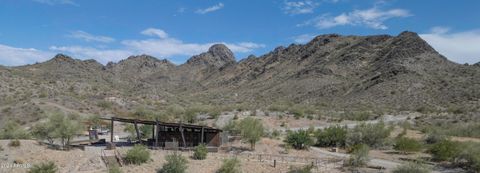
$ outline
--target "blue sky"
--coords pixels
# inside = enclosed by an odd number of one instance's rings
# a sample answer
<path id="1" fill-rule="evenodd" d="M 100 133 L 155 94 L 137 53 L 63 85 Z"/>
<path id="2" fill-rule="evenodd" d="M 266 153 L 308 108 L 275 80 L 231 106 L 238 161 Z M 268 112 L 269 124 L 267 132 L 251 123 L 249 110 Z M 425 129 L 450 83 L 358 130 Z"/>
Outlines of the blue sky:
<path id="1" fill-rule="evenodd" d="M 281 0 L 241 0 L 195 0 L 187 1 L 167 0 L 163 1 L 155 0 L 121 0 L 0 0 L 0 64 L 10 66 L 30 64 L 47 60 L 59 52 L 81 59 L 95 59 L 104 64 L 110 61 L 116 62 L 131 55 L 148 54 L 161 59 L 165 58 L 177 64 L 183 63 L 191 56 L 205 51 L 214 43 L 224 43 L 234 52 L 238 60 L 252 54 L 259 56 L 279 46 L 287 46 L 292 43 L 305 43 L 316 35 L 331 33 L 347 35 L 398 34 L 405 30 L 417 32 L 441 53 L 451 60 L 460 63 L 474 63 L 480 61 L 480 1 L 476 0 L 455 1 L 445 0 Z"/>

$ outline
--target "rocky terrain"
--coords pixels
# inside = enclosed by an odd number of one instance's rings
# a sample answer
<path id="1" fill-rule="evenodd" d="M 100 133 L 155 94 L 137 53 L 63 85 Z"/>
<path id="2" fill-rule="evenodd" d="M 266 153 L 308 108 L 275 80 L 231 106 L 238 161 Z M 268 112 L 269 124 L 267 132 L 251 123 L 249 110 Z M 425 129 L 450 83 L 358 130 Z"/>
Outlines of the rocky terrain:
<path id="1" fill-rule="evenodd" d="M 215 44 L 206 52 L 192 57 L 186 63 L 179 65 L 147 55 L 132 56 L 119 62 L 103 65 L 93 60 L 79 60 L 60 53 L 47 62 L 15 67 L 0 67 L 0 119 L 14 118 L 22 122 L 30 122 L 38 120 L 45 111 L 60 110 L 78 114 L 126 114 L 139 106 L 147 107 L 153 110 L 161 110 L 167 105 L 175 104 L 183 106 L 196 105 L 227 105 L 244 104 L 256 107 L 267 107 L 278 102 L 309 105 L 319 108 L 340 110 L 349 109 L 425 110 L 445 110 L 453 107 L 478 112 L 480 103 L 480 69 L 477 65 L 462 65 L 450 61 L 436 51 L 415 33 L 406 31 L 396 36 L 383 35 L 365 36 L 344 36 L 332 34 L 318 36 L 306 44 L 292 44 L 287 47 L 279 47 L 260 57 L 250 56 L 237 62 L 232 52 L 225 45 Z"/>

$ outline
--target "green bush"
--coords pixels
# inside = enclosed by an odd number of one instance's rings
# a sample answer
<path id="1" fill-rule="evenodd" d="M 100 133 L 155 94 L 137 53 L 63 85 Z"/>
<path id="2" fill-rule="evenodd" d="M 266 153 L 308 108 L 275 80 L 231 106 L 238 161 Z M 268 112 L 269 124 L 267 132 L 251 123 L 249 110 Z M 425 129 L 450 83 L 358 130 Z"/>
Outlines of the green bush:
<path id="1" fill-rule="evenodd" d="M 128 150 L 125 159 L 126 162 L 131 164 L 135 164 L 139 165 L 146 162 L 150 159 L 150 153 L 146 146 L 140 145 L 135 145 L 132 149 Z"/>
<path id="2" fill-rule="evenodd" d="M 109 167 L 109 171 L 107 172 L 112 173 L 121 173 L 122 172 L 120 168 L 117 166 L 111 166 L 113 167 Z"/>
<path id="3" fill-rule="evenodd" d="M 313 166 L 311 165 L 305 165 L 307 166 L 299 167 L 293 167 L 293 166 L 288 169 L 290 170 L 286 173 L 311 173 L 313 168 Z"/>
<path id="4" fill-rule="evenodd" d="M 30 137 L 30 136 L 27 131 L 22 128 L 17 122 L 13 121 L 6 121 L 1 130 L 0 128 L 0 139 L 29 139 Z"/>
<path id="5" fill-rule="evenodd" d="M 342 118 L 346 119 L 347 120 L 361 121 L 365 121 L 369 120 L 374 119 L 374 115 L 372 113 L 365 111 L 354 111 L 350 112 L 350 111 L 342 114 Z"/>
<path id="6" fill-rule="evenodd" d="M 159 171 L 156 172 L 161 173 L 185 173 L 188 166 L 187 167 L 188 162 L 186 158 L 176 152 L 172 153 L 174 154 L 168 155 L 167 155 L 165 159 L 166 159 L 167 163 L 165 163 Z"/>
<path id="7" fill-rule="evenodd" d="M 280 135 L 281 134 L 280 131 L 279 131 L 275 129 L 276 130 L 273 130 L 271 134 L 272 138 L 278 138 Z"/>
<path id="8" fill-rule="evenodd" d="M 300 108 L 293 108 L 288 111 L 292 114 L 293 114 L 295 119 L 299 119 L 304 117 L 304 111 Z"/>
<path id="9" fill-rule="evenodd" d="M 241 131 L 240 131 L 238 123 L 235 121 L 231 120 L 221 129 L 228 132 L 232 135 L 237 135 L 241 133 Z"/>
<path id="10" fill-rule="evenodd" d="M 471 142 L 465 142 L 460 145 L 461 150 L 456 156 L 454 160 L 456 165 L 459 166 L 463 167 L 473 172 L 480 172 L 480 145 L 479 143 Z"/>
<path id="11" fill-rule="evenodd" d="M 410 138 L 402 137 L 397 139 L 396 138 L 395 146 L 394 144 L 394 149 L 400 151 L 404 153 L 412 152 L 416 152 L 421 150 L 422 148 L 422 144 L 418 141 L 414 139 Z"/>
<path id="12" fill-rule="evenodd" d="M 289 131 L 285 140 L 285 144 L 286 143 L 296 149 L 308 149 L 308 147 L 312 145 L 314 142 L 307 131 L 303 130 L 300 130 L 296 131 Z"/>
<path id="13" fill-rule="evenodd" d="M 437 132 L 429 132 L 425 137 L 424 142 L 425 140 L 425 143 L 429 144 L 433 144 L 447 139 L 447 136 L 439 133 Z"/>
<path id="14" fill-rule="evenodd" d="M 14 139 L 16 140 L 11 140 L 8 145 L 8 146 L 13 147 L 18 147 L 22 144 L 21 143 L 18 139 Z"/>
<path id="15" fill-rule="evenodd" d="M 352 149 L 352 153 L 351 151 L 350 157 L 345 164 L 350 167 L 361 167 L 367 165 L 369 158 L 368 153 L 369 155 L 369 149 L 368 145 L 364 144 L 357 144 L 359 145 L 355 145 Z"/>
<path id="16" fill-rule="evenodd" d="M 317 141 L 316 145 L 322 147 L 344 147 L 346 142 L 347 129 L 346 127 L 336 126 L 332 126 L 327 128 L 326 128 L 317 132 Z"/>
<path id="17" fill-rule="evenodd" d="M 32 134 L 37 138 L 41 140 L 47 140 L 51 143 L 53 143 L 55 139 L 59 139 L 63 147 L 65 147 L 69 145 L 71 139 L 79 132 L 80 128 L 80 123 L 72 119 L 75 116 L 71 115 L 69 117 L 61 113 L 57 112 L 50 115 L 47 122 L 42 122 L 35 125 L 32 129 Z"/>
<path id="18" fill-rule="evenodd" d="M 460 151 L 459 144 L 456 142 L 455 142 L 448 140 L 443 140 L 439 142 L 432 145 L 429 151 L 432 155 L 432 158 L 437 161 L 448 161 L 453 159 Z"/>
<path id="19" fill-rule="evenodd" d="M 401 165 L 395 168 L 392 172 L 393 173 L 428 173 L 432 171 L 427 167 L 424 165 L 415 163 L 411 162 L 413 163 L 409 163 Z"/>
<path id="20" fill-rule="evenodd" d="M 195 147 L 193 155 L 193 158 L 197 160 L 202 160 L 206 159 L 208 151 L 206 146 L 205 144 L 201 144 L 196 147 Z"/>
<path id="21" fill-rule="evenodd" d="M 104 109 L 110 109 L 113 105 L 113 103 L 108 101 L 99 101 L 97 104 L 98 107 L 100 107 Z"/>
<path id="22" fill-rule="evenodd" d="M 264 133 L 264 128 L 262 123 L 260 120 L 250 117 L 248 117 L 244 119 L 239 123 L 239 128 L 241 133 L 242 139 L 243 140 L 251 144 L 251 149 L 254 150 L 255 148 L 255 144 L 260 140 Z"/>
<path id="23" fill-rule="evenodd" d="M 39 164 L 34 165 L 29 169 L 28 173 L 56 173 L 58 170 L 57 165 L 56 167 L 55 163 L 50 161 L 51 162 L 47 162 Z"/>
<path id="24" fill-rule="evenodd" d="M 141 138 L 147 138 L 151 137 L 153 128 L 153 125 L 143 125 L 139 127 L 139 130 L 141 134 Z"/>
<path id="25" fill-rule="evenodd" d="M 352 146 L 360 144 L 365 144 L 373 148 L 377 148 L 385 145 L 388 141 L 387 141 L 392 129 L 391 127 L 387 127 L 383 122 L 378 122 L 380 123 L 372 124 L 365 124 L 365 123 L 358 125 L 348 131 L 347 135 L 346 144 L 348 146 Z"/>
<path id="26" fill-rule="evenodd" d="M 217 172 L 218 173 L 241 173 L 241 164 L 239 159 L 235 158 L 230 158 L 232 159 L 226 159 L 224 160 L 222 165 Z"/>

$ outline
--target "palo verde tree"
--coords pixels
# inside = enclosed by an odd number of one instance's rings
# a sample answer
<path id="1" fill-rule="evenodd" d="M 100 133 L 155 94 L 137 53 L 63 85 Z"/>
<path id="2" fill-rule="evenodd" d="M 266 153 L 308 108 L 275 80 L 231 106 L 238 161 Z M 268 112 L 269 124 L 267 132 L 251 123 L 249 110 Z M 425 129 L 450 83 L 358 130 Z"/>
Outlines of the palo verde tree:
<path id="1" fill-rule="evenodd" d="M 33 127 L 33 135 L 39 139 L 44 139 L 48 140 L 52 145 L 55 139 L 59 139 L 63 147 L 64 147 L 70 144 L 70 140 L 79 132 L 80 128 L 79 123 L 66 115 L 62 113 L 57 112 L 50 115 L 47 121 L 38 124 Z"/>
<path id="2" fill-rule="evenodd" d="M 250 117 L 246 117 L 248 118 L 243 119 L 239 124 L 241 135 L 243 140 L 249 143 L 250 143 L 251 149 L 254 150 L 255 148 L 255 144 L 260 140 L 264 133 L 264 128 L 262 123 L 260 120 Z"/>

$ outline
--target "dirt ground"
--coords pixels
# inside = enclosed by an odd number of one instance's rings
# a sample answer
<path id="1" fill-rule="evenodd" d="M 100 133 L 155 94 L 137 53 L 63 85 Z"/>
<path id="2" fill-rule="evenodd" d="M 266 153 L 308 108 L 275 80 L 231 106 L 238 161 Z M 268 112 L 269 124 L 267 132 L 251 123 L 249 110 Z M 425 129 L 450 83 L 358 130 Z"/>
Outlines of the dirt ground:
<path id="1" fill-rule="evenodd" d="M 0 144 L 4 150 L 0 152 L 0 173 L 22 173 L 27 171 L 27 167 L 47 161 L 53 161 L 59 168 L 59 172 L 66 173 L 74 172 L 85 173 L 97 173 L 106 172 L 107 169 L 100 156 L 101 148 L 97 147 L 88 147 L 84 150 L 78 149 L 73 149 L 69 151 L 61 151 L 49 149 L 45 145 L 41 145 L 37 142 L 32 140 L 21 140 L 21 147 L 8 147 L 9 140 L 0 140 Z M 249 145 L 237 141 L 232 143 L 229 147 L 237 149 L 237 151 L 222 150 L 217 153 L 209 153 L 206 160 L 194 160 L 189 157 L 194 153 L 186 151 L 180 153 L 188 158 L 188 167 L 187 172 L 196 173 L 213 173 L 221 166 L 222 162 L 225 158 L 235 157 L 235 153 L 243 153 L 236 156 L 241 160 L 241 167 L 243 172 L 248 173 L 253 172 L 258 173 L 283 172 L 287 172 L 291 166 L 302 166 L 306 164 L 302 163 L 283 163 L 278 161 L 276 167 L 273 166 L 273 161 L 260 161 L 246 157 L 248 153 L 256 153 L 280 155 L 284 152 L 281 141 L 272 139 L 264 138 L 256 146 L 255 152 L 247 150 Z M 165 162 L 165 156 L 172 153 L 172 151 L 158 150 L 151 150 L 151 160 L 145 164 L 139 165 L 127 165 L 120 168 L 124 172 L 155 172 L 162 167 Z M 323 156 L 313 151 L 305 151 L 289 150 L 288 155 L 302 157 L 319 157 L 327 159 L 333 158 L 328 156 Z M 342 165 L 326 164 L 314 171 L 319 172 L 343 172 L 337 168 Z M 130 147 L 118 147 L 119 153 L 125 154 Z"/>

